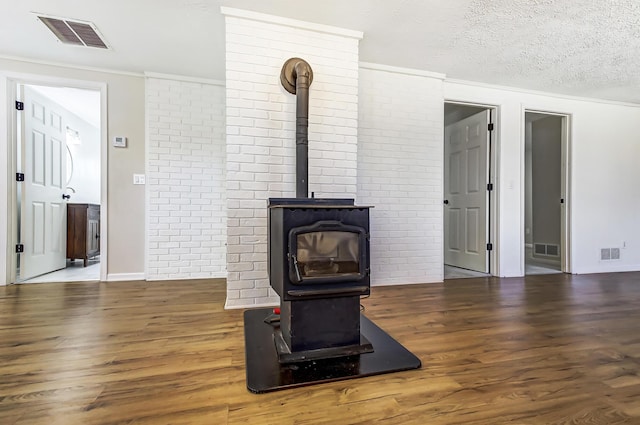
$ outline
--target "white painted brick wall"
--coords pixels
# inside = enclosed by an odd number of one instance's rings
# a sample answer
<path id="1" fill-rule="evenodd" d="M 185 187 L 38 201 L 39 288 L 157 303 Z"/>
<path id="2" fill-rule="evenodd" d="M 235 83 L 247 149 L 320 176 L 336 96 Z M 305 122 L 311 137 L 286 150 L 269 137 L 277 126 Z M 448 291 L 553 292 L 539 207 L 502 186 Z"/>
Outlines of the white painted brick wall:
<path id="1" fill-rule="evenodd" d="M 403 284 L 442 281 L 443 275 L 442 239 L 443 235 L 442 206 L 443 164 L 443 84 L 441 79 L 361 68 L 359 81 L 358 176 L 357 198 L 360 204 L 376 206 L 371 211 L 371 250 L 372 284 Z"/>
<path id="2" fill-rule="evenodd" d="M 277 304 L 279 299 L 268 283 L 266 257 L 267 247 L 266 210 L 268 197 L 295 197 L 295 97 L 284 90 L 280 83 L 280 71 L 285 61 L 292 57 L 301 57 L 311 65 L 315 76 L 310 89 L 309 122 L 309 192 L 315 192 L 316 197 L 355 197 L 357 188 L 358 38 L 321 32 L 233 16 L 226 16 L 227 210 L 228 214 L 227 229 L 227 308 Z"/>
<path id="3" fill-rule="evenodd" d="M 146 172 L 147 210 L 146 276 L 148 280 L 226 277 L 226 246 L 225 151 L 225 90 L 223 86 L 194 82 L 180 81 L 161 78 L 146 78 L 147 143 L 147 168 Z"/>

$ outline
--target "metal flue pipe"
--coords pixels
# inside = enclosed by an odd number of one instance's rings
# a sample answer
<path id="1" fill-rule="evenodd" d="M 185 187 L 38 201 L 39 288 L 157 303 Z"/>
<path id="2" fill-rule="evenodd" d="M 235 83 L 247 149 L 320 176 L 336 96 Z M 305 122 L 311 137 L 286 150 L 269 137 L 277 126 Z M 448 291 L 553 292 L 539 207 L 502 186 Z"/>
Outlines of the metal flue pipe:
<path id="1" fill-rule="evenodd" d="M 282 85 L 289 93 L 296 94 L 296 198 L 308 198 L 308 120 L 309 88 L 313 80 L 313 72 L 309 64 L 301 58 L 290 58 L 283 65 L 280 77 Z"/>

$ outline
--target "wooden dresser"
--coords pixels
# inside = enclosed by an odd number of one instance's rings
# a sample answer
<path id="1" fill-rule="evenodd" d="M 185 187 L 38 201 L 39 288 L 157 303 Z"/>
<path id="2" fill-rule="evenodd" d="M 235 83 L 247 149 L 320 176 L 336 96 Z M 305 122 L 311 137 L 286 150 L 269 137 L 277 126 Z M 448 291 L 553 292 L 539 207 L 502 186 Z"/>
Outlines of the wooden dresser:
<path id="1" fill-rule="evenodd" d="M 67 258 L 72 260 L 79 259 L 83 259 L 86 268 L 88 259 L 100 254 L 100 205 L 90 204 L 77 204 L 69 203 L 67 206 Z"/>

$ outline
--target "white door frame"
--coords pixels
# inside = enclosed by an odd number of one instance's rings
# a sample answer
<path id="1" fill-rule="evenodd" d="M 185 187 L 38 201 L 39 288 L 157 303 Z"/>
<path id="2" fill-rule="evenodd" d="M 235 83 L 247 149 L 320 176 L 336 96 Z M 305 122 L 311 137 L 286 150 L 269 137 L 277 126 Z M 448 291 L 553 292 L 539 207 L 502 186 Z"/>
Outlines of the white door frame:
<path id="1" fill-rule="evenodd" d="M 523 105 L 521 113 L 521 203 L 521 221 L 522 241 L 525 241 L 525 171 L 526 167 L 525 152 L 526 124 L 525 117 L 526 113 L 535 113 L 562 117 L 561 153 L 562 169 L 561 180 L 561 197 L 564 201 L 561 210 L 561 271 L 565 273 L 571 273 L 571 207 L 571 141 L 573 121 L 572 113 L 567 112 L 551 111 L 544 108 L 531 107 Z M 520 258 L 521 264 L 521 270 L 525 275 L 525 247 L 523 242 L 521 249 Z"/>
<path id="2" fill-rule="evenodd" d="M 494 125 L 491 137 L 489 151 L 489 163 L 488 170 L 490 181 L 493 185 L 493 189 L 490 194 L 488 206 L 488 218 L 489 228 L 487 234 L 488 240 L 492 243 L 493 249 L 489 255 L 489 274 L 495 276 L 499 276 L 500 264 L 500 247 L 498 243 L 499 237 L 499 211 L 498 207 L 499 203 L 499 172 L 499 147 L 500 139 L 499 135 L 500 121 L 500 106 L 491 104 L 469 102 L 464 100 L 450 99 L 445 98 L 443 104 L 454 104 L 464 106 L 470 106 L 482 108 L 490 110 L 491 121 Z M 442 194 L 441 199 L 444 199 L 444 163 L 443 165 L 443 175 Z M 443 232 L 442 248 L 444 253 L 444 234 Z M 444 232 L 444 217 L 443 219 L 443 230 Z M 443 144 L 444 142 L 444 132 L 443 134 Z"/>
<path id="3" fill-rule="evenodd" d="M 5 116 L 6 120 L 0 119 L 0 134 L 6 135 L 7 149 L 0 149 L 0 169 L 5 166 L 8 173 L 0 173 L 0 197 L 4 196 L 6 200 L 6 210 L 0 211 L 0 223 L 4 222 L 7 226 L 0 226 L 0 255 L 4 251 L 6 262 L 0 261 L 0 276 L 5 276 L 0 281 L 0 285 L 16 282 L 17 256 L 15 252 L 15 247 L 17 232 L 17 211 L 15 174 L 17 169 L 15 148 L 17 137 L 17 112 L 15 108 L 15 102 L 17 94 L 17 86 L 22 84 L 58 87 L 67 87 L 99 91 L 101 112 L 100 125 L 101 151 L 101 181 L 100 198 L 101 202 L 100 217 L 101 221 L 100 230 L 100 281 L 106 281 L 107 275 L 107 247 L 108 243 L 107 222 L 108 143 L 107 134 L 107 84 L 102 82 L 66 79 L 49 76 L 0 71 L 0 117 Z"/>

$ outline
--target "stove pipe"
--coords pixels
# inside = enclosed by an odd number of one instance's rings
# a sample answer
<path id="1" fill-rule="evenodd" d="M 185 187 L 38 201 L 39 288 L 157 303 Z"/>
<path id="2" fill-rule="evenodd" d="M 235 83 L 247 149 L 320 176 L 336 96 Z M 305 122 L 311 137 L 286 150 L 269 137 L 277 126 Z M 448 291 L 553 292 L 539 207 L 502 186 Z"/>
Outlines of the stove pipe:
<path id="1" fill-rule="evenodd" d="M 313 72 L 309 64 L 301 58 L 290 58 L 284 64 L 282 68 L 280 79 L 283 86 L 289 93 L 296 94 L 296 198 L 308 198 L 308 118 L 309 88 L 313 80 Z"/>

